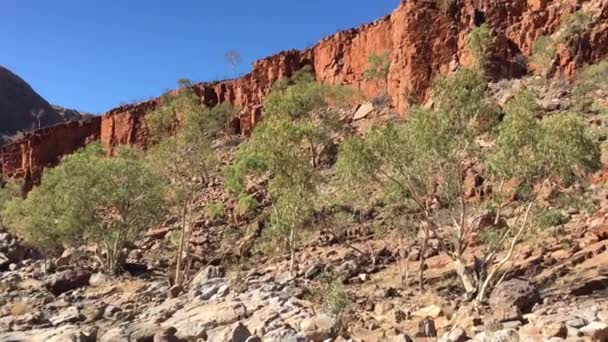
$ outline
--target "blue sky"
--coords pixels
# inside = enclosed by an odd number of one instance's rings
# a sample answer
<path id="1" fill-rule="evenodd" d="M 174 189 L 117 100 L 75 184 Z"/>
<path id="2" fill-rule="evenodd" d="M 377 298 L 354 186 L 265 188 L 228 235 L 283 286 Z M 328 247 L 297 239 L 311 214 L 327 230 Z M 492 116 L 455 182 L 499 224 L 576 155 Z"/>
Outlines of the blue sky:
<path id="1" fill-rule="evenodd" d="M 215 1 L 197 0 L 59 0 L 5 0 L 0 13 L 0 64 L 7 67 L 27 81 L 34 89 L 51 103 L 95 113 L 102 113 L 120 104 L 156 96 L 167 89 L 175 87 L 176 80 L 184 77 L 196 81 L 205 81 L 230 77 L 231 72 L 224 59 L 224 53 L 232 48 L 241 52 L 243 60 L 238 72 L 248 72 L 253 61 L 286 49 L 307 47 L 320 39 L 337 31 L 372 21 L 390 12 L 398 6 L 399 0 L 226 0 Z"/>

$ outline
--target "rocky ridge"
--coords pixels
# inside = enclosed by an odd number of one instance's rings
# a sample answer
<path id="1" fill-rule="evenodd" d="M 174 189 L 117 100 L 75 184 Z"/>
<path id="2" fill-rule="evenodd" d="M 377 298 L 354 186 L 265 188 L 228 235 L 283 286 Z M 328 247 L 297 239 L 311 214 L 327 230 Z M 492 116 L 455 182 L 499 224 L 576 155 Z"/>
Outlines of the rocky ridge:
<path id="1" fill-rule="evenodd" d="M 291 75 L 305 65 L 311 65 L 317 79 L 324 82 L 348 84 L 361 89 L 367 97 L 377 95 L 382 86 L 375 81 L 367 81 L 364 77 L 369 55 L 389 51 L 391 64 L 386 89 L 393 106 L 400 112 L 404 112 L 412 98 L 424 99 L 436 73 L 444 73 L 472 62 L 468 49 L 468 34 L 474 27 L 487 23 L 492 29 L 496 43 L 491 55 L 487 73 L 495 79 L 524 76 L 528 70 L 527 58 L 531 55 L 534 41 L 541 35 L 559 35 L 567 15 L 583 8 L 591 17 L 590 29 L 574 35 L 567 41 L 559 45 L 552 72 L 555 76 L 572 77 L 579 68 L 586 64 L 597 62 L 608 54 L 608 3 L 604 0 L 572 1 L 554 0 L 476 1 L 470 0 L 454 1 L 417 0 L 402 2 L 392 14 L 359 28 L 343 31 L 322 40 L 305 51 L 287 51 L 255 62 L 250 73 L 238 79 L 194 85 L 194 89 L 204 104 L 211 106 L 227 100 L 243 110 L 236 130 L 245 134 L 251 131 L 262 115 L 262 100 L 276 80 Z M 101 118 L 100 128 L 97 134 L 103 143 L 110 145 L 129 143 L 145 146 L 148 141 L 144 115 L 158 104 L 158 99 L 111 109 Z M 14 143 L 21 147 L 7 146 L 0 151 L 3 175 L 32 175 L 33 183 L 40 174 L 37 170 L 51 165 L 63 155 L 79 148 L 77 144 L 68 149 L 42 148 L 26 141 L 37 137 L 35 132 Z M 73 126 L 69 132 L 59 126 L 47 132 L 47 136 L 82 136 L 86 128 Z M 45 155 L 38 164 L 25 162 L 29 155 Z"/>

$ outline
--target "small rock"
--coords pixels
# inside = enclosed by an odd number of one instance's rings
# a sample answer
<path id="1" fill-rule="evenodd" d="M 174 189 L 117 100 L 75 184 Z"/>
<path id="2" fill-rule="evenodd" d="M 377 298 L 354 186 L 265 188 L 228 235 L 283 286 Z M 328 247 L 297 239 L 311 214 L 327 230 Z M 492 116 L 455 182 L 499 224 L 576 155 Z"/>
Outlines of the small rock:
<path id="1" fill-rule="evenodd" d="M 419 331 L 417 335 L 417 336 L 422 337 L 437 337 L 437 333 L 434 321 L 432 319 L 426 318 L 428 319 L 421 320 L 418 324 Z"/>
<path id="2" fill-rule="evenodd" d="M 57 326 L 68 323 L 72 323 L 83 320 L 84 316 L 80 314 L 79 310 L 73 306 L 63 310 L 59 313 L 48 319 L 53 326 Z"/>
<path id="3" fill-rule="evenodd" d="M 212 279 L 222 278 L 225 277 L 225 271 L 224 267 L 220 266 L 208 266 L 202 270 L 195 276 L 191 282 L 191 286 L 197 286 L 206 282 Z"/>
<path id="4" fill-rule="evenodd" d="M 262 339 L 260 337 L 256 336 L 250 336 L 250 338 L 249 336 L 245 342 L 262 342 Z"/>
<path id="5" fill-rule="evenodd" d="M 419 317 L 425 317 L 435 318 L 439 317 L 442 313 L 442 309 L 439 307 L 435 305 L 431 305 L 420 309 L 414 312 L 412 316 Z"/>
<path id="6" fill-rule="evenodd" d="M 383 315 L 389 311 L 393 308 L 393 304 L 389 302 L 383 301 L 384 302 L 379 302 L 374 305 L 374 313 L 379 316 Z"/>
<path id="7" fill-rule="evenodd" d="M 608 341 L 608 324 L 600 322 L 592 322 L 579 330 L 586 336 L 588 336 L 597 341 Z"/>
<path id="8" fill-rule="evenodd" d="M 125 341 L 129 341 L 130 339 L 125 331 L 121 328 L 115 328 L 110 330 L 109 330 L 104 334 L 100 338 L 99 342 L 108 342 Z"/>
<path id="9" fill-rule="evenodd" d="M 567 336 L 570 337 L 579 337 L 583 336 L 583 334 L 579 329 L 572 327 L 568 326 L 567 328 L 568 332 Z"/>
<path id="10" fill-rule="evenodd" d="M 359 273 L 360 267 L 359 263 L 355 260 L 349 260 L 336 267 L 335 272 L 340 275 L 344 276 L 345 278 L 349 278 L 355 276 Z"/>
<path id="11" fill-rule="evenodd" d="M 306 279 L 312 279 L 318 275 L 323 269 L 324 266 L 323 265 L 319 263 L 315 263 L 305 271 L 305 275 L 304 275 Z"/>
<path id="12" fill-rule="evenodd" d="M 183 290 L 181 286 L 177 285 L 173 285 L 169 290 L 168 293 L 169 298 L 175 298 L 179 296 L 179 295 Z"/>
<path id="13" fill-rule="evenodd" d="M 237 342 L 245 342 L 252 335 L 248 328 L 244 325 L 239 322 L 232 325 L 232 326 L 227 329 L 224 341 Z"/>
<path id="14" fill-rule="evenodd" d="M 109 281 L 109 277 L 103 273 L 102 272 L 99 272 L 92 274 L 89 280 L 89 282 L 90 286 L 97 287 L 101 286 L 108 283 Z"/>
<path id="15" fill-rule="evenodd" d="M 458 327 L 444 334 L 438 341 L 439 342 L 464 342 L 468 340 L 466 333 L 462 328 Z"/>
<path id="16" fill-rule="evenodd" d="M 354 115 L 353 120 L 359 120 L 365 117 L 374 110 L 374 105 L 370 102 L 366 102 L 362 104 L 358 107 L 358 108 Z"/>
<path id="17" fill-rule="evenodd" d="M 175 334 L 177 331 L 177 329 L 173 327 L 170 327 L 159 333 L 154 336 L 153 342 L 180 342 L 180 339 L 175 336 Z"/>
<path id="18" fill-rule="evenodd" d="M 566 322 L 566 325 L 572 327 L 576 328 L 580 328 L 588 324 L 588 322 L 583 318 L 578 317 L 578 318 L 571 319 Z"/>
<path id="19" fill-rule="evenodd" d="M 280 284 L 286 284 L 294 280 L 294 278 L 291 272 L 288 271 L 277 274 L 275 277 L 275 281 Z"/>
<path id="20" fill-rule="evenodd" d="M 522 322 L 518 320 L 516 321 L 512 321 L 502 322 L 502 325 L 504 329 L 516 329 L 522 326 Z"/>
<path id="21" fill-rule="evenodd" d="M 545 326 L 542 328 L 543 334 L 543 336 L 549 338 L 553 337 L 566 338 L 568 334 L 568 330 L 566 325 L 563 323 L 553 323 L 555 324 L 550 324 Z"/>
<path id="22" fill-rule="evenodd" d="M 517 331 L 513 329 L 509 329 L 505 330 L 502 330 L 494 332 L 482 332 L 476 335 L 473 339 L 473 341 L 482 342 L 519 342 L 520 339 Z"/>
<path id="23" fill-rule="evenodd" d="M 413 342 L 413 340 L 409 335 L 405 334 L 400 334 L 396 336 L 395 336 L 393 340 L 395 342 Z"/>
<path id="24" fill-rule="evenodd" d="M 78 342 L 96 342 L 97 340 L 98 327 L 86 327 L 82 329 L 81 330 L 77 339 Z"/>
<path id="25" fill-rule="evenodd" d="M 91 274 L 84 270 L 79 269 L 77 270 L 67 270 L 63 271 L 53 274 L 47 278 L 44 282 L 44 284 L 50 292 L 57 296 L 62 293 L 81 287 L 88 285 Z"/>

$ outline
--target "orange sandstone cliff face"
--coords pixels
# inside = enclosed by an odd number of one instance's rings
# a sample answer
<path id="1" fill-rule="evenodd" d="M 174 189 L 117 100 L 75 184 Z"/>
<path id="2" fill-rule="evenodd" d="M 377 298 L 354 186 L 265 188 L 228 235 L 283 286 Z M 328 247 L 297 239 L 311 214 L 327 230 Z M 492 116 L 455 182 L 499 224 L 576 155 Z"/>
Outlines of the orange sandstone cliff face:
<path id="1" fill-rule="evenodd" d="M 39 181 L 45 167 L 55 166 L 62 156 L 71 153 L 75 150 L 84 146 L 90 142 L 98 140 L 101 126 L 101 117 L 93 117 L 83 121 L 75 121 L 39 129 L 27 134 L 21 139 L 0 147 L 0 176 L 23 179 L 25 190 L 28 190 Z"/>
<path id="2" fill-rule="evenodd" d="M 262 102 L 276 80 L 290 76 L 305 65 L 312 65 L 317 80 L 334 84 L 341 83 L 360 88 L 368 96 L 374 96 L 383 90 L 378 82 L 365 80 L 363 75 L 370 55 L 389 51 L 391 64 L 387 85 L 387 91 L 393 106 L 403 114 L 412 100 L 425 98 L 435 75 L 455 70 L 458 66 L 472 64 L 472 59 L 468 52 L 468 35 L 473 28 L 484 23 L 489 24 L 495 38 L 495 45 L 487 72 L 494 79 L 519 77 L 527 73 L 527 57 L 531 55 L 533 43 L 540 35 L 557 35 L 566 16 L 581 8 L 591 15 L 593 24 L 588 32 L 575 35 L 568 43 L 558 46 L 554 75 L 569 78 L 583 65 L 596 62 L 608 55 L 608 0 L 511 0 L 507 1 L 485 0 L 404 0 L 392 14 L 359 28 L 343 31 L 322 40 L 312 47 L 303 51 L 291 50 L 257 61 L 249 74 L 237 79 L 210 83 L 203 83 L 192 86 L 204 104 L 210 106 L 227 101 L 242 109 L 239 127 L 241 133 L 248 134 L 262 117 Z M 44 136 L 49 142 L 39 140 L 42 136 L 35 133 L 24 140 L 36 140 L 31 142 L 22 141 L 3 147 L 2 160 L 27 160 L 29 155 L 44 156 L 25 163 L 3 162 L 3 174 L 11 176 L 29 176 L 34 178 L 44 166 L 54 163 L 64 154 L 69 153 L 79 146 L 53 148 L 53 142 L 75 126 L 68 125 L 51 127 Z M 145 123 L 145 114 L 159 105 L 159 99 L 113 109 L 101 117 L 97 136 L 107 145 L 133 144 L 143 146 L 147 145 L 148 135 Z M 21 151 L 22 157 L 14 157 L 16 151 Z"/>

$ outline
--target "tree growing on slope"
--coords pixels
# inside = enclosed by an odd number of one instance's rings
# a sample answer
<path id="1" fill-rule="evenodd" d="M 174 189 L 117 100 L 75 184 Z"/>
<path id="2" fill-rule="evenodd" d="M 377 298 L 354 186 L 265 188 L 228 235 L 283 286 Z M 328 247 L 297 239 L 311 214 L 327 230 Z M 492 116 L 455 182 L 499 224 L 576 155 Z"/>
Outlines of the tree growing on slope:
<path id="1" fill-rule="evenodd" d="M 162 189 L 160 179 L 142 161 L 141 153 L 131 148 L 120 148 L 114 157 L 108 158 L 99 144 L 93 144 L 67 157 L 55 168 L 49 170 L 44 176 L 40 185 L 32 190 L 25 200 L 15 199 L 8 203 L 4 212 L 7 217 L 8 224 L 16 233 L 27 241 L 48 251 L 59 249 L 64 245 L 76 246 L 89 242 L 95 242 L 101 249 L 100 257 L 106 270 L 115 274 L 120 269 L 122 257 L 121 251 L 125 243 L 138 237 L 141 232 L 157 221 L 162 213 Z"/>
<path id="2" fill-rule="evenodd" d="M 474 212 L 467 201 L 464 184 L 465 166 L 470 160 L 483 160 L 490 155 L 493 171 L 502 178 L 521 177 L 526 181 L 536 182 L 553 177 L 565 178 L 596 168 L 599 156 L 597 147 L 587 136 L 583 125 L 573 115 L 558 115 L 539 124 L 534 118 L 534 109 L 529 107 L 524 95 L 518 96 L 507 108 L 504 122 L 501 126 L 495 151 L 489 151 L 478 145 L 480 135 L 490 133 L 497 124 L 497 112 L 486 96 L 486 85 L 479 73 L 464 69 L 449 77 L 439 77 L 433 88 L 434 109 L 414 108 L 408 122 L 377 127 L 364 137 L 353 137 L 342 144 L 337 165 L 338 173 L 348 186 L 362 189 L 366 186 L 379 184 L 387 191 L 395 192 L 406 205 L 412 205 L 418 209 L 418 229 L 423 233 L 421 256 L 431 235 L 437 238 L 440 249 L 450 257 L 469 299 L 483 300 L 489 287 L 496 282 L 496 276 L 511 258 L 515 246 L 528 226 L 527 218 L 533 202 L 527 205 L 520 221 L 505 230 L 498 243 L 486 250 L 486 255 L 473 269 L 466 264 L 464 256 L 473 237 Z M 508 252 L 496 263 L 497 254 L 506 248 Z M 420 282 L 422 288 L 424 260 L 422 256 Z M 441 219 L 442 213 L 449 217 L 446 223 Z"/>
<path id="3" fill-rule="evenodd" d="M 265 232 L 265 237 L 278 251 L 285 247 L 290 251 L 290 271 L 294 268 L 296 248 L 301 231 L 307 219 L 313 211 L 319 178 L 319 159 L 325 147 L 332 142 L 332 133 L 337 122 L 333 111 L 314 111 L 330 104 L 340 103 L 353 94 L 350 90 L 340 86 L 331 86 L 317 83 L 309 70 L 303 70 L 289 79 L 278 81 L 264 103 L 264 120 L 254 131 L 248 143 L 240 148 L 233 164 L 226 172 L 226 182 L 230 190 L 235 194 L 243 192 L 246 176 L 252 173 L 257 174 L 270 173 L 269 191 L 273 200 L 269 227 Z"/>
<path id="4" fill-rule="evenodd" d="M 192 226 L 192 216 L 197 206 L 196 195 L 207 186 L 217 161 L 212 146 L 212 140 L 218 131 L 222 128 L 233 113 L 234 109 L 226 104 L 219 105 L 213 108 L 205 108 L 193 92 L 185 87 L 179 94 L 165 98 L 163 105 L 155 111 L 147 115 L 148 125 L 158 143 L 149 150 L 148 157 L 152 167 L 159 172 L 162 177 L 168 185 L 167 198 L 171 207 L 176 209 L 176 215 L 180 218 L 181 226 L 176 259 L 176 267 L 174 281 L 176 285 L 182 285 L 186 279 L 188 271 L 187 267 L 190 254 L 190 238 Z M 184 259 L 187 263 L 184 268 Z"/>

